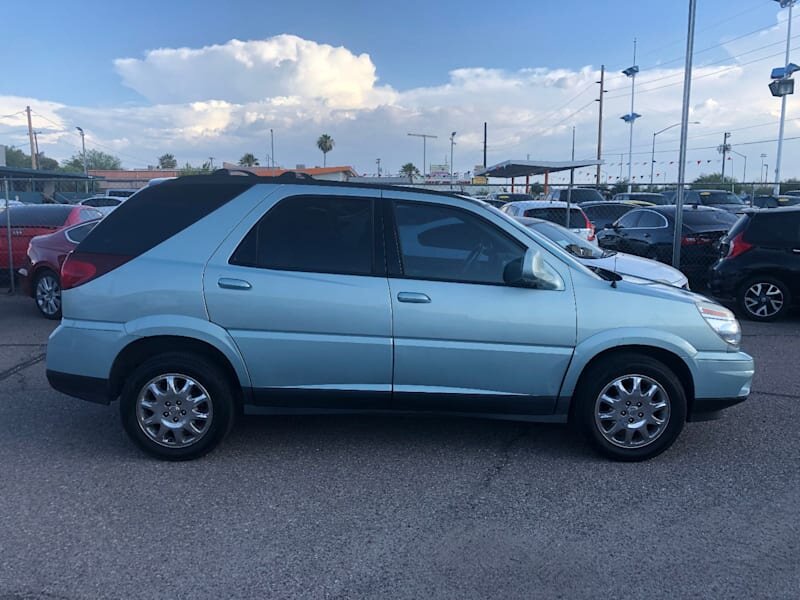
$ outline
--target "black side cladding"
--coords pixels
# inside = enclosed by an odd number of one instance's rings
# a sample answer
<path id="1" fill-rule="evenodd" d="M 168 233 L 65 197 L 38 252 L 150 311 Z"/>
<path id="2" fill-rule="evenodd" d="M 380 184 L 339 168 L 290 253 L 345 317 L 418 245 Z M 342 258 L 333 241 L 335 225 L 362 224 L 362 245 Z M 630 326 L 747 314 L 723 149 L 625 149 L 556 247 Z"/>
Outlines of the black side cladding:
<path id="1" fill-rule="evenodd" d="M 158 184 L 142 190 L 123 203 L 100 222 L 78 247 L 77 251 L 83 253 L 106 254 L 134 257 L 144 253 L 200 220 L 259 182 L 255 178 L 202 176 L 183 178 Z"/>

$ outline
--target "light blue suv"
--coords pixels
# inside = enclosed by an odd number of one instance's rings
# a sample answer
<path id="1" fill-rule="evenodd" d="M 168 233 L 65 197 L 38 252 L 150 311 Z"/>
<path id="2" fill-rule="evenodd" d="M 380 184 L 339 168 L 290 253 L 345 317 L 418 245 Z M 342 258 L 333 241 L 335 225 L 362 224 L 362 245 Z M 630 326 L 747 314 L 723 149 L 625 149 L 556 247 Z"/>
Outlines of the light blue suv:
<path id="1" fill-rule="evenodd" d="M 103 220 L 66 260 L 62 271 L 63 319 L 48 341 L 47 374 L 52 387 L 69 395 L 106 404 L 119 398 L 122 421 L 129 435 L 144 450 L 163 459 L 190 459 L 208 452 L 225 437 L 239 413 L 440 413 L 545 422 L 572 422 L 605 454 L 619 460 L 643 460 L 661 453 L 675 441 L 686 421 L 712 418 L 722 409 L 747 399 L 754 370 L 752 358 L 739 351 L 740 327 L 731 312 L 699 295 L 665 285 L 629 283 L 606 271 L 591 271 L 549 240 L 480 201 L 408 188 L 323 182 L 289 176 L 265 178 L 219 174 L 178 178 L 140 191 Z"/>

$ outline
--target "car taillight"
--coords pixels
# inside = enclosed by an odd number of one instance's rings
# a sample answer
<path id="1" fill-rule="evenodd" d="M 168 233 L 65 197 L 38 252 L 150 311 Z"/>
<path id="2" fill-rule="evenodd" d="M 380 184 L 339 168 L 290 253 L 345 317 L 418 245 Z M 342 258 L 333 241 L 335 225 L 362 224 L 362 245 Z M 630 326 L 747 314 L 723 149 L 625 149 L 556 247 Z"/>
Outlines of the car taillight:
<path id="1" fill-rule="evenodd" d="M 688 246 L 697 245 L 701 243 L 700 239 L 695 236 L 683 236 L 681 240 L 681 246 Z"/>
<path id="2" fill-rule="evenodd" d="M 67 290 L 80 286 L 109 272 L 127 262 L 132 257 L 126 256 L 84 253 L 73 252 L 66 257 L 61 268 L 61 290 Z"/>
<path id="3" fill-rule="evenodd" d="M 727 258 L 734 258 L 753 248 L 753 245 L 743 240 L 744 232 L 741 232 L 733 238 L 730 242 Z"/>
<path id="4" fill-rule="evenodd" d="M 596 231 L 594 226 L 588 218 L 585 213 L 583 214 L 584 218 L 586 227 L 589 231 L 589 235 L 587 239 L 589 241 L 594 241 L 596 236 L 595 235 Z"/>

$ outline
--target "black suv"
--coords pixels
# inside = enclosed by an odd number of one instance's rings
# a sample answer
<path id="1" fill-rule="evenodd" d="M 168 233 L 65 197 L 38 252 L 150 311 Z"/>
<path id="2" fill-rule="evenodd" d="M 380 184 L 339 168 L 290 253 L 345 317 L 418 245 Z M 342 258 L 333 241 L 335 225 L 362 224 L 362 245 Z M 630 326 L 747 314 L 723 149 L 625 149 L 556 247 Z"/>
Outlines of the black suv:
<path id="1" fill-rule="evenodd" d="M 722 256 L 712 268 L 709 286 L 713 295 L 723 299 L 735 300 L 744 316 L 757 321 L 771 321 L 785 316 L 794 299 L 800 298 L 800 207 L 794 207 L 747 211 L 721 241 L 720 249 Z"/>

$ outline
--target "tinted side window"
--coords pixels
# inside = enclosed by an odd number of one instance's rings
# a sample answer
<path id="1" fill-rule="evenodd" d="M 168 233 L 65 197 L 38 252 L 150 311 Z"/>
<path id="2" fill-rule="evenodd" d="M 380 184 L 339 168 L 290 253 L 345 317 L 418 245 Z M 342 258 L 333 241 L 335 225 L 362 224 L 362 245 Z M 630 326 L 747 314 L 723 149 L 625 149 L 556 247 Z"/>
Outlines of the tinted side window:
<path id="1" fill-rule="evenodd" d="M 372 274 L 373 256 L 373 202 L 370 198 L 352 197 L 300 196 L 284 199 L 268 211 L 247 235 L 230 259 L 231 264 L 281 270 L 364 275 Z"/>
<path id="2" fill-rule="evenodd" d="M 641 216 L 636 227 L 645 228 L 652 228 L 667 227 L 667 220 L 662 216 L 652 211 L 642 211 Z"/>
<path id="3" fill-rule="evenodd" d="M 100 223 L 80 245 L 80 251 L 85 252 L 129 256 L 134 257 L 144 253 L 200 220 L 250 188 L 253 184 L 250 177 L 230 177 L 218 178 L 206 175 L 170 181 L 144 189 L 132 199 L 123 203 Z"/>
<path id="4" fill-rule="evenodd" d="M 97 222 L 90 222 L 85 224 L 71 228 L 66 233 L 67 238 L 76 244 L 82 242 L 89 233 L 97 224 Z"/>
<path id="5" fill-rule="evenodd" d="M 626 214 L 621 218 L 617 222 L 618 225 L 624 228 L 636 227 L 639 221 L 641 215 L 641 211 L 631 211 Z"/>
<path id="6" fill-rule="evenodd" d="M 751 217 L 750 224 L 745 235 L 745 240 L 754 244 L 768 246 L 797 246 L 800 242 L 800 212 L 785 212 L 781 213 L 761 213 Z"/>
<path id="7" fill-rule="evenodd" d="M 403 271 L 406 277 L 471 283 L 504 284 L 503 272 L 509 263 L 524 256 L 524 248 L 495 226 L 466 211 L 441 205 L 397 202 L 395 206 L 395 217 Z"/>

